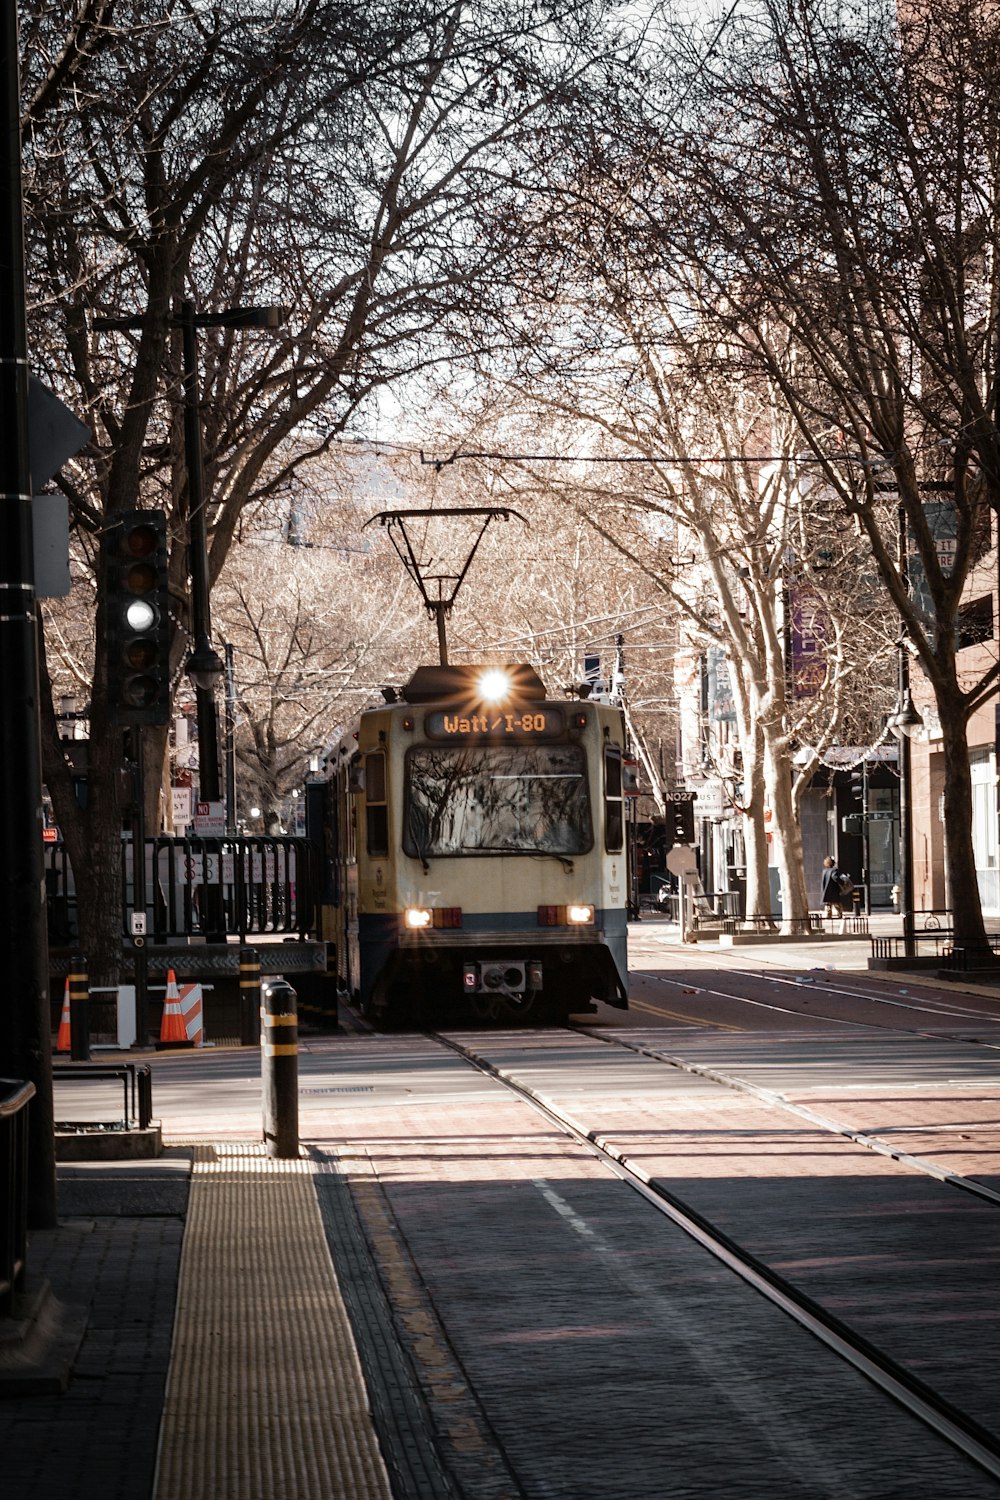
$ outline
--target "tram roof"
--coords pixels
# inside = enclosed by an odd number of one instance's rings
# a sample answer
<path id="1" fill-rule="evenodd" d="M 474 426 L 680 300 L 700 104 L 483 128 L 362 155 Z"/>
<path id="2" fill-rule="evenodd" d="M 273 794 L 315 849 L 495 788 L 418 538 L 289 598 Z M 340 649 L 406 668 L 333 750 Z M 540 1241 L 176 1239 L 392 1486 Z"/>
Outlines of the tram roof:
<path id="1" fill-rule="evenodd" d="M 478 696 L 477 687 L 486 673 L 503 672 L 510 680 L 510 698 L 517 701 L 544 701 L 546 697 L 545 686 L 534 669 L 529 664 L 509 664 L 502 667 L 477 665 L 430 665 L 418 667 L 401 692 L 403 701 L 410 704 L 445 702 L 451 700 L 465 701 Z"/>

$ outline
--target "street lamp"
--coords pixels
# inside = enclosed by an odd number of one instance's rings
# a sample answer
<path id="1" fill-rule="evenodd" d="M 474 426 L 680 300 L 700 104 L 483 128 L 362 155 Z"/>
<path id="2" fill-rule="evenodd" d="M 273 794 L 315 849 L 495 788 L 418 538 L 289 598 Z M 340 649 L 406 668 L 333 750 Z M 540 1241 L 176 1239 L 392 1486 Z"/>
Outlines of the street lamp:
<path id="1" fill-rule="evenodd" d="M 923 721 L 912 700 L 909 682 L 909 660 L 905 642 L 901 640 L 898 647 L 898 691 L 896 712 L 888 719 L 888 726 L 897 737 L 899 745 L 900 771 L 899 815 L 900 831 L 899 839 L 901 906 L 903 925 L 904 956 L 910 958 L 916 956 L 913 879 L 912 838 L 911 741 L 923 727 Z"/>
<path id="2" fill-rule="evenodd" d="M 211 645 L 206 633 L 200 633 L 197 638 L 197 644 L 188 657 L 185 666 L 185 671 L 195 687 L 204 691 L 211 691 L 217 683 L 224 670 L 222 661 Z"/>
<path id="3" fill-rule="evenodd" d="M 220 801 L 220 764 L 215 689 L 225 674 L 225 664 L 212 646 L 208 567 L 206 506 L 198 382 L 196 329 L 207 327 L 278 329 L 287 318 L 287 309 L 274 305 L 229 308 L 216 312 L 197 313 L 193 301 L 183 301 L 171 321 L 182 330 L 185 456 L 188 478 L 189 528 L 189 560 L 192 588 L 192 634 L 196 643 L 184 667 L 195 688 L 199 750 L 199 798 L 203 803 Z"/>

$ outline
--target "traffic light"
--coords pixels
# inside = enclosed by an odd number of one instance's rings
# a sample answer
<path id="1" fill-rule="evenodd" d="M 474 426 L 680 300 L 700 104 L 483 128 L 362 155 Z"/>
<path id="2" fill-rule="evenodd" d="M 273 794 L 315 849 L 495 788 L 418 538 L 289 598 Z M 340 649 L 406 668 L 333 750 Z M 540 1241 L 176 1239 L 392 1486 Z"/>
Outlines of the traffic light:
<path id="1" fill-rule="evenodd" d="M 161 510 L 139 510 L 124 514 L 112 528 L 108 537 L 105 603 L 109 702 L 113 719 L 121 725 L 148 726 L 168 724 L 170 703 L 168 587 L 168 561 L 165 513 Z"/>
<path id="2" fill-rule="evenodd" d="M 668 801 L 666 811 L 666 827 L 667 835 L 673 845 L 691 845 L 695 842 L 694 823 L 694 793 L 676 794 Z"/>
<path id="3" fill-rule="evenodd" d="M 864 796 L 865 784 L 865 774 L 863 766 L 859 765 L 851 769 L 850 774 L 850 783 L 851 795 L 858 800 L 862 800 Z"/>

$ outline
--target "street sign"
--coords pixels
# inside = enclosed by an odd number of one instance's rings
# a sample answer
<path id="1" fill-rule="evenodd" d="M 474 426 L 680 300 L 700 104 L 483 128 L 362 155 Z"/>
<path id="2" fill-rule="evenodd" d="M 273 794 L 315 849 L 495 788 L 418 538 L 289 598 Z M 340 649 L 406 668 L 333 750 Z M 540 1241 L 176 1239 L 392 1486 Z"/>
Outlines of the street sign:
<path id="1" fill-rule="evenodd" d="M 28 430 L 29 463 L 34 489 L 39 491 L 63 466 L 68 459 L 79 451 L 92 438 L 91 430 L 74 415 L 55 394 L 33 375 L 29 375 L 28 406 Z"/>
<path id="2" fill-rule="evenodd" d="M 666 867 L 670 873 L 679 876 L 689 876 L 697 874 L 697 863 L 694 849 L 683 845 L 674 845 L 666 855 Z"/>
<path id="3" fill-rule="evenodd" d="M 225 805 L 221 800 L 210 802 L 196 802 L 193 821 L 195 835 L 202 837 L 223 837 L 225 833 Z"/>
<path id="4" fill-rule="evenodd" d="M 72 591 L 69 562 L 69 513 L 67 496 L 59 494 L 40 494 L 31 497 L 33 556 L 36 596 L 40 598 L 66 597 Z"/>
<path id="5" fill-rule="evenodd" d="M 697 788 L 695 795 L 695 807 L 697 816 L 703 818 L 720 818 L 726 815 L 727 805 L 723 783 L 719 780 L 704 783 Z"/>

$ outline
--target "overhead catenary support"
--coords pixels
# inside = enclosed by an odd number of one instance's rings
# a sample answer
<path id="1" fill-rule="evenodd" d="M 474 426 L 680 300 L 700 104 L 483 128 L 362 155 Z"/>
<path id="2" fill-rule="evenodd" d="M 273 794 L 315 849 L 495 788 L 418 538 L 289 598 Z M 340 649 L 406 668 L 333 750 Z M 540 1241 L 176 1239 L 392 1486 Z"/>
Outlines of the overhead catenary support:
<path id="1" fill-rule="evenodd" d="M 397 510 L 380 512 L 367 522 L 366 526 L 377 522 L 386 528 L 393 545 L 409 575 L 418 587 L 427 609 L 436 622 L 440 665 L 448 665 L 448 657 L 445 620 L 451 610 L 485 533 L 491 522 L 496 519 L 508 520 L 512 516 L 528 524 L 518 511 L 504 507 L 454 507 L 456 508 Z M 419 519 L 441 521 L 459 517 L 480 517 L 481 524 L 463 563 L 452 570 L 432 571 L 443 566 L 437 558 L 419 556 L 405 523 Z"/>

